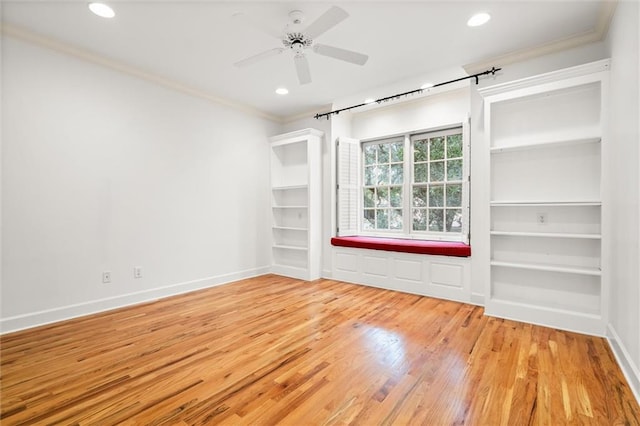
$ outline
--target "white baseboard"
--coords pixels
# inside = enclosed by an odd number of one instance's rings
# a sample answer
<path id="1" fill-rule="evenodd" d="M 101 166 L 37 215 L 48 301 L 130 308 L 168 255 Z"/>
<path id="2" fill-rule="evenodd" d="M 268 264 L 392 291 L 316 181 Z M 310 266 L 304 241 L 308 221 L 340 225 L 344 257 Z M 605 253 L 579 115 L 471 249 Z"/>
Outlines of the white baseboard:
<path id="1" fill-rule="evenodd" d="M 607 339 L 617 361 L 622 370 L 625 377 L 637 401 L 640 405 L 640 367 L 634 363 L 634 361 L 625 347 L 616 331 L 610 323 L 607 329 Z"/>
<path id="2" fill-rule="evenodd" d="M 168 297 L 197 290 L 216 286 L 269 273 L 270 268 L 267 266 L 253 269 L 194 280 L 142 291 L 56 308 L 25 314 L 0 319 L 0 334 L 8 333 L 101 312 Z"/>

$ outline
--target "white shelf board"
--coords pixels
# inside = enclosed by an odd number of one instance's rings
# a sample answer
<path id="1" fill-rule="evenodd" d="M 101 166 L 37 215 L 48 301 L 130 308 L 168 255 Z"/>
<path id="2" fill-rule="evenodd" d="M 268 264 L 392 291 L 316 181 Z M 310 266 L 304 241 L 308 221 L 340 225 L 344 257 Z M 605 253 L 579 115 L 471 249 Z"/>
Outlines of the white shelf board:
<path id="1" fill-rule="evenodd" d="M 552 272 L 556 272 L 585 275 L 601 276 L 602 272 L 600 268 L 575 267 L 573 266 L 561 266 L 546 264 L 519 262 L 509 262 L 492 260 L 489 265 L 493 266 L 523 269 L 534 270 Z"/>
<path id="2" fill-rule="evenodd" d="M 276 186 L 272 187 L 273 192 L 274 191 L 283 191 L 294 190 L 307 189 L 309 185 L 304 184 L 302 185 L 294 185 Z"/>
<path id="3" fill-rule="evenodd" d="M 524 237 L 549 238 L 556 238 L 579 239 L 590 239 L 599 240 L 602 238 L 601 234 L 590 234 L 568 233 L 554 233 L 532 232 L 524 232 L 502 231 L 491 231 L 490 235 L 501 236 Z"/>
<path id="4" fill-rule="evenodd" d="M 491 201 L 490 204 L 493 207 L 514 207 L 521 206 L 525 207 L 530 206 L 534 207 L 537 206 L 578 206 L 576 207 L 585 206 L 601 206 L 602 202 L 597 200 L 582 200 L 560 201 L 538 200 L 501 200 L 499 201 Z"/>
<path id="5" fill-rule="evenodd" d="M 272 247 L 276 249 L 288 250 L 299 251 L 306 251 L 309 249 L 306 247 L 302 246 L 284 245 L 274 244 Z"/>
<path id="6" fill-rule="evenodd" d="M 567 146 L 585 144 L 598 143 L 602 140 L 600 136 L 592 136 L 588 137 L 584 137 L 568 139 L 543 139 L 536 141 L 526 140 L 528 141 L 518 143 L 517 140 L 505 141 L 494 147 L 489 148 L 492 154 L 499 153 L 504 153 L 511 152 L 534 149 L 543 148 Z"/>
<path id="7" fill-rule="evenodd" d="M 523 321 L 548 327 L 556 328 L 574 332 L 583 333 L 600 336 L 604 336 L 606 332 L 606 324 L 601 315 L 598 311 L 584 307 L 548 306 L 544 306 L 518 301 L 508 300 L 492 297 L 485 303 L 485 315 L 492 316 L 518 321 Z"/>
<path id="8" fill-rule="evenodd" d="M 305 205 L 290 205 L 284 206 L 286 205 L 278 206 L 275 205 L 271 207 L 274 209 L 306 209 L 309 207 Z"/>
<path id="9" fill-rule="evenodd" d="M 293 227 L 277 226 L 273 226 L 272 229 L 276 230 L 293 231 L 297 231 L 304 232 L 308 231 L 308 228 L 298 227 Z"/>
<path id="10" fill-rule="evenodd" d="M 596 310 L 586 309 L 579 311 L 575 309 L 570 309 L 567 307 L 545 306 L 519 301 L 509 300 L 500 298 L 492 297 L 490 302 L 505 305 L 509 305 L 520 308 L 524 308 L 540 310 L 562 314 L 582 317 L 597 320 L 601 320 L 601 316 Z"/>

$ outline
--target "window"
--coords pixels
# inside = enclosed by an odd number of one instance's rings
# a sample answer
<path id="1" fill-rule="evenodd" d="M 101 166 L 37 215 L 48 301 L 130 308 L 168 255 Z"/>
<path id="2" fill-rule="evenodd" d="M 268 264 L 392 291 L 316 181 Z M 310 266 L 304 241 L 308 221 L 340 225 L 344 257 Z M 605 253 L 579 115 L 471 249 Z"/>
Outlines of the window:
<path id="1" fill-rule="evenodd" d="M 362 144 L 361 161 L 361 173 L 360 234 L 364 235 L 459 241 L 467 241 L 468 217 L 468 175 L 465 163 L 466 144 L 462 126 L 450 129 L 434 131 L 386 139 L 367 141 Z"/>
<path id="2" fill-rule="evenodd" d="M 413 161 L 412 202 L 411 210 L 412 224 L 412 231 L 423 231 L 443 233 L 462 233 L 462 223 L 463 151 L 462 128 L 445 132 L 418 135 L 411 137 Z"/>
<path id="3" fill-rule="evenodd" d="M 403 230 L 403 195 L 404 173 L 404 139 L 371 143 L 363 145 L 364 165 L 363 210 L 363 230 Z"/>

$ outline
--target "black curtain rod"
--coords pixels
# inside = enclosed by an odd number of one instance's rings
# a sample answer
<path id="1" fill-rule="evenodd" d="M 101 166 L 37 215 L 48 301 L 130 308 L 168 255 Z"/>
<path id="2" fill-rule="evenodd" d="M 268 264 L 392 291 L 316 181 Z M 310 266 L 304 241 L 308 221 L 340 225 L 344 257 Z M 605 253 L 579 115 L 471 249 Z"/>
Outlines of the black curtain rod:
<path id="1" fill-rule="evenodd" d="M 422 92 L 429 89 L 453 83 L 464 80 L 475 78 L 475 83 L 478 84 L 480 76 L 489 75 L 489 74 L 494 75 L 503 68 L 497 68 L 493 67 L 490 69 L 482 72 L 436 84 L 424 89 L 418 89 L 394 95 L 378 99 L 372 102 L 359 104 L 320 114 L 316 114 L 313 118 L 319 119 L 322 117 L 329 119 L 331 115 L 338 115 L 340 112 L 360 107 L 374 103 L 379 103 L 388 101 L 394 99 L 398 99 L 404 96 L 407 96 Z"/>

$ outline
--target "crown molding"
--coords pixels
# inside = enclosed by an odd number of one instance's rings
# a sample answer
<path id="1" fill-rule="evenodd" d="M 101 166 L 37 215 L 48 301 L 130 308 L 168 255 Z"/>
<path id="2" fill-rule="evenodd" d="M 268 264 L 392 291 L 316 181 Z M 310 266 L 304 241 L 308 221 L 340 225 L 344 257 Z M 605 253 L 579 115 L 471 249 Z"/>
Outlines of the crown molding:
<path id="1" fill-rule="evenodd" d="M 314 128 L 307 128 L 299 130 L 290 132 L 269 137 L 269 143 L 279 142 L 285 140 L 293 140 L 304 139 L 313 136 L 320 138 L 324 136 L 324 132 Z"/>
<path id="2" fill-rule="evenodd" d="M 32 32 L 32 31 L 2 22 L 1 34 L 42 47 L 120 72 L 175 91 L 194 97 L 206 100 L 221 105 L 261 118 L 282 124 L 283 118 L 260 110 L 241 103 L 232 101 L 184 84 L 178 81 L 171 79 L 137 68 L 126 63 L 105 57 L 84 49 L 79 48 L 64 42 Z"/>
<path id="3" fill-rule="evenodd" d="M 478 92 L 485 98 L 530 87 L 554 82 L 556 81 L 585 76 L 600 72 L 608 71 L 610 68 L 611 59 L 604 59 L 580 65 L 549 72 L 534 76 L 498 84 L 478 89 Z"/>
<path id="4" fill-rule="evenodd" d="M 528 48 L 516 50 L 508 53 L 465 65 L 463 67 L 468 74 L 474 74 L 492 66 L 498 66 L 503 67 L 507 65 L 550 54 L 592 43 L 604 40 L 607 35 L 617 4 L 617 0 L 602 0 L 600 11 L 594 29 L 583 33 L 559 39 L 554 40 L 550 42 Z"/>
<path id="5" fill-rule="evenodd" d="M 331 105 L 325 105 L 299 113 L 282 118 L 281 122 L 284 124 L 289 124 L 296 121 L 304 119 L 313 118 L 316 114 L 320 114 L 328 112 L 331 110 Z"/>

